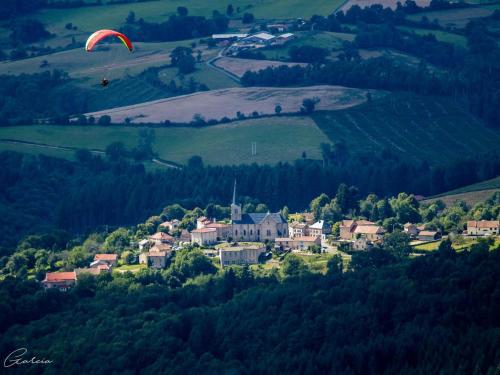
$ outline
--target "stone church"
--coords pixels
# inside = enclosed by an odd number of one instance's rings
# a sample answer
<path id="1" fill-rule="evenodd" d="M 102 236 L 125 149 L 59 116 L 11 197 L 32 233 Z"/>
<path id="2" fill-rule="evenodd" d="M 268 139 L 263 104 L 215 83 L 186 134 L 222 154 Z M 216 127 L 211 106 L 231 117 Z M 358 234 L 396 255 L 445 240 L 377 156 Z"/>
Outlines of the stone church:
<path id="1" fill-rule="evenodd" d="M 242 213 L 241 209 L 241 205 L 236 204 L 236 182 L 235 182 L 233 194 L 233 200 L 231 206 L 232 236 L 235 241 L 244 241 L 259 242 L 267 240 L 274 241 L 276 237 L 288 237 L 288 226 L 287 222 L 280 213 Z"/>

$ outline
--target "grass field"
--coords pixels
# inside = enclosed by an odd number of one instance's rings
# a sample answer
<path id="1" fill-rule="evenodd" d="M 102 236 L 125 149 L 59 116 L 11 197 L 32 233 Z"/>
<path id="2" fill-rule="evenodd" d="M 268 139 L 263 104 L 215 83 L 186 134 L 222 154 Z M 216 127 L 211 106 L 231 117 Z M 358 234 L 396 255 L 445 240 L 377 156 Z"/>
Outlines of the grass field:
<path id="1" fill-rule="evenodd" d="M 418 35 L 424 35 L 433 34 L 438 41 L 450 43 L 465 48 L 467 45 L 467 41 L 465 37 L 461 35 L 453 33 L 440 30 L 434 30 L 422 29 L 411 27 L 400 26 L 399 29 L 410 32 L 413 32 Z"/>
<path id="2" fill-rule="evenodd" d="M 317 124 L 332 141 L 344 140 L 351 152 L 364 152 L 379 151 L 385 148 L 390 149 L 407 159 L 420 160 L 426 160 L 431 164 L 437 164 L 475 153 L 497 148 L 500 141 L 500 132 L 487 128 L 478 120 L 469 114 L 463 107 L 446 98 L 423 97 L 410 94 L 392 94 L 377 100 L 344 110 L 332 112 L 316 112 L 313 117 Z"/>
<path id="3" fill-rule="evenodd" d="M 205 63 L 198 63 L 196 66 L 196 70 L 192 73 L 184 75 L 184 81 L 187 82 L 192 78 L 197 82 L 201 84 L 205 84 L 210 90 L 214 90 L 233 87 L 240 87 L 239 83 L 232 79 L 222 72 L 209 66 Z M 182 84 L 177 68 L 169 67 L 159 71 L 159 77 L 163 82 L 167 84 L 172 80 L 174 80 L 178 86 Z"/>
<path id="4" fill-rule="evenodd" d="M 311 45 L 317 47 L 328 49 L 329 51 L 341 49 L 344 41 L 353 41 L 355 37 L 355 34 L 340 33 L 321 31 L 304 31 L 296 33 L 297 37 L 298 38 L 286 44 L 279 48 L 265 49 L 259 51 L 265 54 L 266 58 L 272 60 L 289 60 L 288 50 L 293 46 Z"/>
<path id="5" fill-rule="evenodd" d="M 487 199 L 492 196 L 495 192 L 500 191 L 500 176 L 493 179 L 470 185 L 432 197 L 423 201 L 425 203 L 430 203 L 438 199 L 442 201 L 448 206 L 453 204 L 458 201 L 464 201 L 470 206 L 472 206 Z"/>
<path id="6" fill-rule="evenodd" d="M 157 128 L 154 149 L 160 158 L 184 164 L 193 155 L 201 155 L 206 164 L 219 165 L 254 163 L 276 163 L 280 161 L 292 161 L 302 157 L 302 151 L 306 152 L 308 158 L 321 159 L 319 144 L 328 140 L 312 120 L 306 117 L 279 117 L 248 120 L 222 125 L 199 128 L 186 127 L 168 128 Z M 30 142 L 61 146 L 102 150 L 111 142 L 120 141 L 129 147 L 135 146 L 139 140 L 138 130 L 132 127 L 62 126 L 24 126 L 0 128 L 0 139 L 15 139 Z M 21 152 L 40 153 L 69 158 L 73 156 L 71 152 L 26 145 L 14 145 L 0 141 L 0 150 L 15 150 Z M 251 152 L 251 142 L 257 142 L 257 155 L 252 157 Z"/>
<path id="7" fill-rule="evenodd" d="M 366 90 L 355 89 L 338 86 L 321 85 L 295 88 L 248 87 L 244 88 L 232 88 L 198 93 L 116 108 L 86 114 L 98 118 L 104 115 L 110 115 L 113 123 L 122 123 L 128 119 L 133 123 L 162 123 L 167 120 L 179 123 L 190 123 L 197 113 L 207 120 L 214 119 L 219 120 L 225 117 L 232 119 L 236 118 L 238 111 L 250 117 L 255 111 L 259 114 L 274 114 L 276 105 L 281 105 L 283 114 L 299 112 L 304 98 L 320 97 L 321 101 L 316 105 L 316 109 L 329 110 L 336 110 L 358 105 L 366 100 Z M 372 91 L 374 98 L 385 94 L 380 92 Z"/>

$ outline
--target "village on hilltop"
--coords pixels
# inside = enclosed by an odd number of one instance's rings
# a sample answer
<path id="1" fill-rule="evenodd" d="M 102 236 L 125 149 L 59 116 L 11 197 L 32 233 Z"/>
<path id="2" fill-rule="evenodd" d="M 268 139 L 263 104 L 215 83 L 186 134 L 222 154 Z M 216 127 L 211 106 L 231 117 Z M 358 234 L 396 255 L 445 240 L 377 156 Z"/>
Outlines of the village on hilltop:
<path id="1" fill-rule="evenodd" d="M 188 231 L 177 218 L 159 223 L 157 232 L 135 243 L 137 254 L 135 261 L 130 262 L 146 267 L 160 270 L 166 268 L 175 251 L 186 248 L 199 248 L 203 250 L 203 254 L 217 262 L 221 268 L 231 266 L 254 265 L 273 261 L 273 254 L 282 254 L 293 253 L 305 255 L 320 254 L 349 254 L 371 250 L 375 246 L 382 247 L 387 233 L 383 226 L 367 219 L 345 219 L 338 223 L 336 229 L 321 219 L 316 220 L 312 212 L 301 213 L 298 217 L 290 214 L 288 221 L 281 212 L 256 212 L 244 213 L 241 204 L 237 204 L 237 194 L 235 182 L 229 220 L 219 221 L 203 216 L 196 217 L 196 227 Z M 75 285 L 80 275 L 87 274 L 96 276 L 113 270 L 118 264 L 118 254 L 110 253 L 97 253 L 87 268 L 78 268 L 68 272 L 48 272 L 42 282 L 46 289 L 55 288 L 64 291 Z M 410 239 L 413 246 L 437 243 L 444 237 L 440 230 L 428 230 L 426 226 L 407 222 L 402 227 L 402 232 Z M 482 237 L 496 237 L 500 232 L 500 220 L 468 220 L 462 235 L 473 238 Z"/>

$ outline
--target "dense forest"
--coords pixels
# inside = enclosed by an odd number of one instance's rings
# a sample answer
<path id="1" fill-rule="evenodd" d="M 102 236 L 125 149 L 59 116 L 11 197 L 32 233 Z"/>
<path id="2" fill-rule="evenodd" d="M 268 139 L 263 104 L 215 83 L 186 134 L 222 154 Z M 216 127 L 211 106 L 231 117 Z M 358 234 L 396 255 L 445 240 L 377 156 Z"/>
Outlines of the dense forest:
<path id="1" fill-rule="evenodd" d="M 354 256 L 348 269 L 344 269 L 335 257 L 329 262 L 327 275 L 311 274 L 295 255 L 287 255 L 282 271 L 263 274 L 255 273 L 246 268 L 229 268 L 215 274 L 215 269 L 199 251 L 180 251 L 165 271 L 144 270 L 135 275 L 131 273 L 83 277 L 71 292 L 42 291 L 37 283 L 8 277 L 0 283 L 1 306 L 0 311 L 0 352 L 5 355 L 20 347 L 29 347 L 29 355 L 54 361 L 47 365 L 32 366 L 33 373 L 152 374 L 218 373 L 303 374 L 495 374 L 500 360 L 500 314 L 500 249 L 489 251 L 482 241 L 469 250 L 457 254 L 445 240 L 436 253 L 412 259 L 398 257 L 388 251 L 376 249 Z"/>
<path id="2" fill-rule="evenodd" d="M 138 223 L 171 203 L 179 203 L 188 208 L 205 207 L 210 203 L 226 205 L 230 202 L 234 180 L 237 178 L 239 195 L 250 197 L 268 205 L 274 211 L 286 206 L 295 211 L 304 209 L 313 198 L 323 193 L 334 196 L 340 183 L 357 186 L 361 195 L 376 193 L 383 198 L 403 191 L 426 195 L 435 194 L 479 181 L 495 177 L 500 173 L 500 156 L 495 153 L 489 153 L 442 166 L 429 166 L 426 162 L 418 163 L 406 161 L 386 150 L 375 154 L 350 154 L 344 145 L 323 145 L 324 163 L 303 159 L 292 164 L 224 166 L 204 166 L 200 157 L 193 157 L 186 167 L 148 173 L 141 163 L 131 162 L 121 151 L 124 147 L 108 147 L 107 157 L 94 156 L 87 151 L 76 152 L 77 163 L 43 156 L 36 157 L 8 152 L 0 153 L 0 203 L 3 213 L 0 217 L 0 226 L 3 234 L 1 246 L 11 246 L 28 233 L 35 233 L 56 227 L 78 233 L 82 233 L 102 225 L 122 225 Z M 138 159 L 145 151 L 139 148 L 134 151 Z"/>

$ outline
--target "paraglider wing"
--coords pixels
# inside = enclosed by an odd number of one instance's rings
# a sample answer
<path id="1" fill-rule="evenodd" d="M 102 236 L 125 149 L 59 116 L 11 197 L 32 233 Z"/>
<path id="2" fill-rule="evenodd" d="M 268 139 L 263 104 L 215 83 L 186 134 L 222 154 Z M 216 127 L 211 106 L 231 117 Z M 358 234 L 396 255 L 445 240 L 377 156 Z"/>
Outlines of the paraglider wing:
<path id="1" fill-rule="evenodd" d="M 130 51 L 134 50 L 132 44 L 128 37 L 123 34 L 113 30 L 98 30 L 89 37 L 86 43 L 85 49 L 88 52 L 92 51 L 96 44 L 102 40 L 108 37 L 113 36 L 119 38 Z"/>

